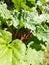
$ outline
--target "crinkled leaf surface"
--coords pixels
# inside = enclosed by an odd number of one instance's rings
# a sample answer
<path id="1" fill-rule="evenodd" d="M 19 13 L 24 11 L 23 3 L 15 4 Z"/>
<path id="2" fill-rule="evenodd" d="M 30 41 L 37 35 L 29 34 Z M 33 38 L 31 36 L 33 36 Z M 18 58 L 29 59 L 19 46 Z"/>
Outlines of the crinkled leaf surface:
<path id="1" fill-rule="evenodd" d="M 6 23 L 7 26 L 11 26 L 12 25 L 17 28 L 17 26 L 19 23 L 17 18 L 16 17 L 12 17 L 14 16 L 10 13 L 13 13 L 9 10 L 8 9 L 6 3 L 0 3 L 0 26 L 2 23 Z"/>
<path id="2" fill-rule="evenodd" d="M 36 30 L 34 29 L 36 28 L 34 24 L 37 22 L 34 22 L 33 17 L 36 17 L 34 16 L 38 15 L 37 11 L 33 12 L 31 12 L 23 10 L 22 13 L 22 15 L 21 18 L 22 16 L 21 20 L 23 21 L 24 27 L 32 30 Z"/>
<path id="3" fill-rule="evenodd" d="M 3 17 L 3 19 L 7 19 L 11 18 L 11 14 L 9 10 L 7 9 L 7 5 L 3 3 L 1 3 L 0 6 L 0 17 Z"/>
<path id="4" fill-rule="evenodd" d="M 44 41 L 49 42 L 49 31 L 47 29 L 43 29 L 40 27 L 39 26 L 34 34 L 39 40 L 44 40 L 42 41 L 46 42 Z"/>

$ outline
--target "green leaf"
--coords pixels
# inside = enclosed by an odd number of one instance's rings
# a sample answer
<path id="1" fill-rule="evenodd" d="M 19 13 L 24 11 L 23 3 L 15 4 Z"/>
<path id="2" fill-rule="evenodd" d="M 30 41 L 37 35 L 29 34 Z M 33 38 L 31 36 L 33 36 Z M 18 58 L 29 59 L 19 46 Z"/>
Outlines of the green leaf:
<path id="1" fill-rule="evenodd" d="M 27 0 L 32 3 L 30 4 L 35 4 L 35 1 L 37 0 Z"/>
<path id="2" fill-rule="evenodd" d="M 11 1 L 15 4 L 14 5 L 17 9 L 18 11 L 21 7 L 21 0 L 13 0 Z"/>
<path id="3" fill-rule="evenodd" d="M 0 45 L 0 65 L 11 65 L 12 63 L 11 64 L 12 60 L 12 49 L 10 49 L 5 45 Z"/>
<path id="4" fill-rule="evenodd" d="M 22 8 L 27 10 L 32 11 L 30 7 L 26 5 L 26 0 L 12 0 L 12 2 L 13 2 L 15 7 L 18 11 L 22 9 Z M 22 7 L 22 5 L 23 5 L 23 6 Z"/>
<path id="5" fill-rule="evenodd" d="M 42 4 L 43 3 L 39 0 L 39 2 L 38 0 L 36 4 L 40 10 L 43 11 L 44 7 Z"/>
<path id="6" fill-rule="evenodd" d="M 12 65 L 10 64 L 15 65 L 28 65 L 32 64 L 33 65 L 38 65 L 43 62 L 44 56 L 44 55 L 43 51 L 39 50 L 41 51 L 36 51 L 36 50 L 29 47 L 28 47 L 26 52 L 26 47 L 24 43 L 20 40 L 16 39 L 18 40 L 14 40 L 11 44 L 7 45 L 6 44 L 2 45 L 0 45 L 0 65 Z"/>
<path id="7" fill-rule="evenodd" d="M 34 34 L 34 36 L 35 36 L 40 40 L 44 41 L 45 42 L 49 42 L 49 31 L 48 33 L 46 28 L 45 30 L 45 28 L 40 26 L 41 27 L 37 27 L 37 29 Z"/>
<path id="8" fill-rule="evenodd" d="M 0 3 L 0 17 L 4 18 L 2 19 L 7 19 L 11 18 L 11 14 L 9 10 L 7 9 L 7 5 L 4 3 Z"/>
<path id="9" fill-rule="evenodd" d="M 43 62 L 44 57 L 44 53 L 41 51 L 37 51 L 34 49 L 28 48 L 27 50 L 26 57 L 25 57 L 27 65 L 31 65 L 29 64 L 34 65 L 38 65 Z"/>
<path id="10" fill-rule="evenodd" d="M 46 0 L 40 0 L 42 3 L 43 4 L 45 5 L 46 4 Z"/>
<path id="11" fill-rule="evenodd" d="M 34 19 L 34 23 L 35 21 L 38 25 L 39 24 L 43 22 L 47 22 L 45 21 L 49 18 L 47 16 L 49 15 L 46 14 L 40 14 L 42 15 L 38 15 L 34 16 L 33 21 Z"/>
<path id="12" fill-rule="evenodd" d="M 0 65 L 23 65 L 24 64 L 24 60 L 26 49 L 26 48 L 25 44 L 21 41 L 17 39 L 18 40 L 15 40 L 10 44 L 6 46 L 7 45 L 0 45 Z"/>
<path id="13" fill-rule="evenodd" d="M 8 42 L 9 44 L 12 40 L 12 34 L 9 32 L 4 30 L 0 30 L 0 38 L 2 38 Z"/>
<path id="14" fill-rule="evenodd" d="M 33 12 L 35 11 L 31 12 L 24 10 L 22 10 L 22 14 L 21 19 L 23 21 L 24 27 L 32 30 L 36 30 L 34 29 L 36 28 L 34 24 L 37 22 L 34 22 L 33 17 L 36 15 L 38 15 L 37 11 Z M 31 16 L 32 16 L 32 17 L 31 18 Z"/>
<path id="15" fill-rule="evenodd" d="M 0 44 L 6 44 L 7 43 L 4 39 L 0 38 L 0 42 L 1 40 Z"/>
<path id="16" fill-rule="evenodd" d="M 21 5 L 23 5 L 22 8 L 29 11 L 33 11 L 31 8 L 24 3 L 22 1 Z"/>
<path id="17" fill-rule="evenodd" d="M 13 11 L 14 15 L 13 14 L 14 18 L 13 16 L 11 22 L 14 27 L 17 28 L 18 28 L 19 22 L 19 18 L 18 20 L 19 14 L 19 12 L 16 13 L 16 15 Z"/>
<path id="18" fill-rule="evenodd" d="M 24 61 L 25 54 L 26 50 L 26 46 L 25 45 L 22 41 L 17 39 L 18 40 L 14 40 L 11 45 L 12 50 L 13 49 L 12 53 L 13 51 L 13 57 L 12 64 L 15 65 L 23 65 Z"/>

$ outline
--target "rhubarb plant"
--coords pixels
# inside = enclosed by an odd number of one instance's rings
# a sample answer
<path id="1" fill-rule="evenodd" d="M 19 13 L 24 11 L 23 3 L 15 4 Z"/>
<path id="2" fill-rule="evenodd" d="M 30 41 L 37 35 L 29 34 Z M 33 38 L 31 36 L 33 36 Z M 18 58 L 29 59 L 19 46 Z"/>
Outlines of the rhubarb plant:
<path id="1" fill-rule="evenodd" d="M 46 0 L 1 0 L 0 3 L 0 65 L 38 65 L 43 64 L 44 58 L 45 60 L 44 53 L 45 49 L 47 52 L 46 45 L 45 43 L 49 43 L 49 14 L 46 10 L 45 8 L 46 4 Z"/>

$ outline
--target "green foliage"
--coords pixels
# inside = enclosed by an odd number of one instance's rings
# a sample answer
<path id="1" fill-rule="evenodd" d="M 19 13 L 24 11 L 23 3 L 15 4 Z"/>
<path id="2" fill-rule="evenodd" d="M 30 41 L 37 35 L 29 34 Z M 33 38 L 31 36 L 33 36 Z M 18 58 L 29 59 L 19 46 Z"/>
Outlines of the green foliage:
<path id="1" fill-rule="evenodd" d="M 2 19 L 7 19 L 11 18 L 11 13 L 10 13 L 8 9 L 7 11 L 7 5 L 3 3 L 0 3 L 0 17 L 4 18 Z"/>
<path id="2" fill-rule="evenodd" d="M 44 50 L 46 49 L 45 44 L 45 42 L 49 43 L 49 15 L 47 11 L 46 13 L 45 7 L 46 1 L 44 0 L 36 0 L 38 1 L 34 0 L 26 0 L 28 1 L 24 0 L 8 0 L 8 2 L 6 2 L 6 0 L 2 1 L 0 1 L 0 65 L 38 65 L 43 63 L 44 57 Z M 20 38 L 24 38 L 26 39 L 27 37 L 27 40 L 23 40 Z M 14 3 L 10 5 L 11 6 L 13 7 L 9 7 L 9 6 L 10 3 Z M 23 32 L 21 35 L 21 31 Z M 27 36 L 30 35 L 29 37 Z M 24 30 L 25 28 L 25 32 Z M 14 7 L 13 5 L 14 4 Z"/>
<path id="3" fill-rule="evenodd" d="M 26 0 L 12 0 L 12 2 L 13 2 L 15 7 L 17 10 L 21 10 L 22 8 L 28 10 L 32 11 L 30 7 L 26 5 Z M 31 2 L 32 4 L 32 1 Z M 34 2 L 34 1 L 33 0 L 33 2 Z"/>
<path id="4" fill-rule="evenodd" d="M 26 47 L 24 43 L 21 41 L 17 39 L 18 40 L 14 40 L 11 44 L 3 44 L 5 45 L 1 44 L 3 45 L 0 44 L 0 64 L 3 65 L 7 65 L 5 64 L 9 65 L 13 64 L 14 65 L 28 65 L 33 64 L 34 65 L 38 65 L 43 62 L 44 56 L 43 52 L 41 51 L 37 51 L 34 49 L 30 49 L 32 48 L 28 47 L 27 50 L 26 52 Z M 25 56 L 25 54 L 26 54 L 26 55 Z M 37 61 L 37 59 L 38 59 L 38 60 Z"/>
<path id="5" fill-rule="evenodd" d="M 4 22 L 8 27 L 12 25 L 16 27 L 17 27 L 18 23 L 19 23 L 17 17 L 13 17 L 14 15 L 13 16 L 11 11 L 7 9 L 7 5 L 5 3 L 1 3 L 0 6 L 0 21 L 2 21 L 0 25 L 1 26 Z M 17 21 L 16 22 L 16 20 L 17 20 Z M 16 24 L 16 25 L 15 26 L 15 24 Z"/>
<path id="6" fill-rule="evenodd" d="M 42 3 L 43 4 L 45 5 L 46 4 L 46 0 L 40 0 Z"/>
<path id="7" fill-rule="evenodd" d="M 33 50 L 30 48 L 28 48 L 26 57 L 27 63 L 26 65 L 31 65 L 29 64 L 34 65 L 38 65 L 43 62 L 44 56 L 44 55 L 42 51 L 38 51 L 38 53 L 34 48 Z M 32 60 L 31 61 L 31 59 L 32 59 Z M 39 59 L 40 59 L 40 60 L 39 61 Z"/>
<path id="8" fill-rule="evenodd" d="M 9 44 L 12 40 L 12 34 L 9 32 L 4 30 L 0 30 L 0 38 L 2 38 L 8 42 Z M 1 42 L 2 42 L 2 41 L 1 40 Z"/>
<path id="9" fill-rule="evenodd" d="M 41 40 L 45 41 L 46 43 L 46 41 L 49 42 L 49 33 L 47 29 L 43 29 L 45 28 L 41 26 L 42 27 L 37 27 L 37 31 L 34 33 L 35 37 L 36 35 L 38 39 Z"/>

